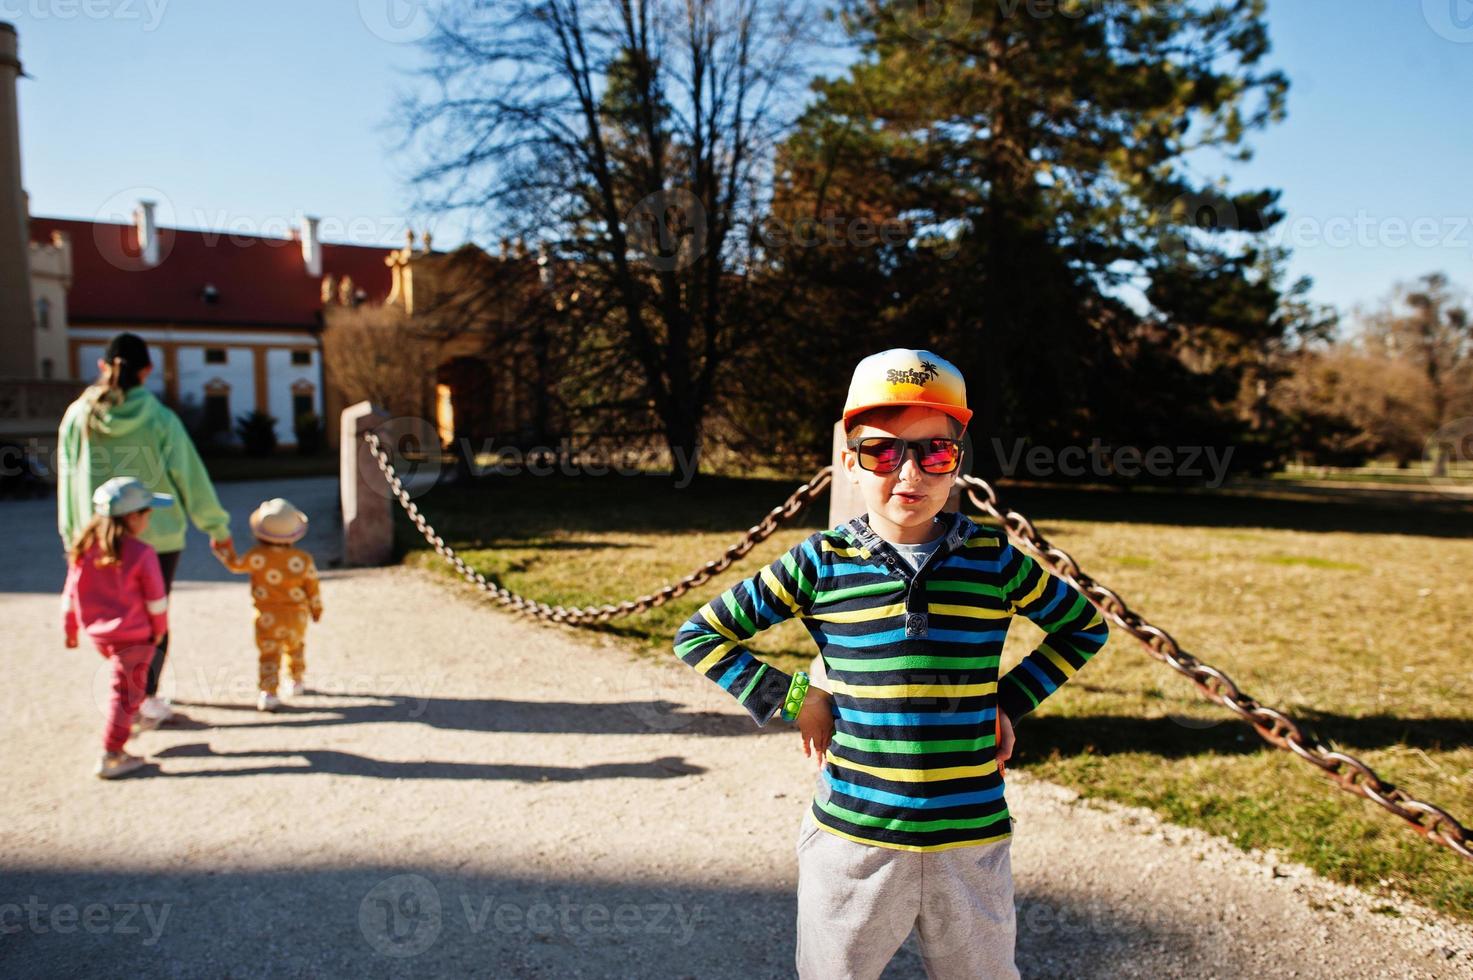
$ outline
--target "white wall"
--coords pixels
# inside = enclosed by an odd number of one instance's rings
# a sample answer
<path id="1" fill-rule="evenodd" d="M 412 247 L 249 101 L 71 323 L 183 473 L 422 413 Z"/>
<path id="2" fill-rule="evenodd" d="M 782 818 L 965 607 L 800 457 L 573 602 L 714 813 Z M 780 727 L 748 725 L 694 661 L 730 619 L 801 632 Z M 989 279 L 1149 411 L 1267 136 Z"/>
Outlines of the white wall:
<path id="1" fill-rule="evenodd" d="M 32 282 L 34 311 L 37 317 L 36 342 L 36 362 L 35 377 L 44 377 L 42 362 L 50 360 L 52 369 L 51 377 L 57 379 L 70 379 L 69 345 L 66 321 L 67 310 L 65 303 L 66 294 L 57 284 L 45 279 L 37 279 Z M 39 319 L 39 305 L 43 299 L 49 303 L 49 329 L 41 330 Z"/>
<path id="2" fill-rule="evenodd" d="M 206 385 L 217 378 L 230 386 L 231 441 L 235 419 L 258 408 L 275 417 L 278 443 L 295 443 L 292 385 L 301 379 L 313 384 L 314 409 L 320 416 L 324 410 L 318 350 L 312 335 L 243 330 L 177 331 L 167 329 L 135 330 L 149 344 L 155 367 L 145 386 L 162 398 L 165 393 L 163 367 L 165 356 L 161 344 L 172 344 L 176 346 L 177 389 L 182 415 L 191 407 L 202 411 Z M 91 326 L 71 328 L 72 337 L 87 341 L 79 346 L 78 361 L 82 379 L 90 381 L 96 378 L 96 363 L 117 329 Z M 241 343 L 273 344 L 265 351 L 268 405 L 256 406 L 255 369 L 255 348 Z M 206 347 L 226 350 L 226 364 L 205 364 L 204 354 Z M 310 351 L 310 364 L 292 365 L 290 348 Z"/>
<path id="3" fill-rule="evenodd" d="M 226 347 L 226 364 L 205 363 L 205 347 L 178 347 L 176 355 L 178 396 L 182 406 L 190 405 L 203 408 L 207 384 L 218 379 L 230 385 L 229 400 L 230 429 L 231 441 L 235 441 L 234 428 L 236 419 L 256 409 L 254 353 L 250 347 Z"/>
<path id="4" fill-rule="evenodd" d="M 270 407 L 268 412 L 277 419 L 276 434 L 280 443 L 295 443 L 293 403 L 292 385 L 300 380 L 312 383 L 314 410 L 321 417 L 323 410 L 317 350 L 311 352 L 311 362 L 306 365 L 292 365 L 290 350 L 273 349 L 266 351 Z"/>

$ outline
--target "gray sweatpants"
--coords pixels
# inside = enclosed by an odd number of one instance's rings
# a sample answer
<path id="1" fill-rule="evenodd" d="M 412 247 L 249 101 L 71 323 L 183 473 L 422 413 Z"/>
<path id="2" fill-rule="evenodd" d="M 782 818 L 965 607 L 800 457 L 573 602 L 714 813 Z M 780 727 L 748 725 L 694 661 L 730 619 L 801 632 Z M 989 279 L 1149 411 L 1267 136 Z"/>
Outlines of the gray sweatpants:
<path id="1" fill-rule="evenodd" d="M 857 843 L 823 830 L 806 811 L 797 839 L 799 868 L 796 965 L 801 980 L 871 980 L 878 977 L 914 927 L 918 931 L 925 970 L 935 980 L 1018 980 L 1014 954 L 1016 928 L 1009 840 L 932 852 L 905 851 Z"/>

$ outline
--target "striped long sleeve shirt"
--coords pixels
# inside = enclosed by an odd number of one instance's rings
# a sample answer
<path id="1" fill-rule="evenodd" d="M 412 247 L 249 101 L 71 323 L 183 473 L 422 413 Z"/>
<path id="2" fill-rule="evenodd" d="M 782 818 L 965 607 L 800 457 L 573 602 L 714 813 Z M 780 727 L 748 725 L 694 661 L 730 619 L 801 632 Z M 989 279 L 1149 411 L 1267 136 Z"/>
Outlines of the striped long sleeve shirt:
<path id="1" fill-rule="evenodd" d="M 770 565 L 703 606 L 677 632 L 674 649 L 679 658 L 732 694 L 761 726 L 778 713 L 792 678 L 745 650 L 743 643 L 782 620 L 799 617 L 819 647 L 835 706 L 835 729 L 812 806 L 813 817 L 824 830 L 861 843 L 897 849 L 925 851 L 992 842 L 1010 835 L 1011 823 L 995 756 L 996 710 L 1017 721 L 1083 667 L 1106 641 L 1108 629 L 1101 615 L 1079 592 L 1010 545 L 1001 531 L 977 525 L 961 514 L 942 514 L 937 521 L 949 523 L 942 545 L 916 570 L 860 518 L 809 536 Z M 1049 635 L 1017 665 L 999 678 L 1000 656 L 1011 620 L 1019 612 Z"/>

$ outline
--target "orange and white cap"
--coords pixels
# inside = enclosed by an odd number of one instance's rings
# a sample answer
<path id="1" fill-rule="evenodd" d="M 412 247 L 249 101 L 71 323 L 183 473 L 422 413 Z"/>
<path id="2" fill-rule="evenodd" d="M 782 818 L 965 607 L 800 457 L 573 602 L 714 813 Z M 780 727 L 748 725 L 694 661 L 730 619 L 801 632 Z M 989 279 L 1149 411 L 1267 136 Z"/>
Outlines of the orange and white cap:
<path id="1" fill-rule="evenodd" d="M 853 374 L 843 413 L 843 423 L 847 426 L 855 415 L 865 410 L 882 407 L 927 407 L 943 412 L 966 426 L 973 414 L 966 404 L 965 382 L 960 371 L 948 361 L 928 351 L 896 348 L 871 355 L 860 361 Z"/>

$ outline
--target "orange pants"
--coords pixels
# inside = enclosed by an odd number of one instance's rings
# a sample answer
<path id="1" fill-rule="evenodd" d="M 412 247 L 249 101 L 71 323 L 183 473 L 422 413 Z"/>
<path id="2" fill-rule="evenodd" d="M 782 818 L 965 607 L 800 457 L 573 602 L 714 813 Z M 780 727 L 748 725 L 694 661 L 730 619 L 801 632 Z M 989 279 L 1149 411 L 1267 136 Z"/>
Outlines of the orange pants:
<path id="1" fill-rule="evenodd" d="M 302 681 L 306 667 L 304 647 L 305 632 L 311 615 L 307 603 L 257 605 L 255 621 L 255 638 L 259 653 L 259 689 L 263 692 L 276 694 L 282 658 L 285 657 L 288 670 L 293 681 Z"/>

